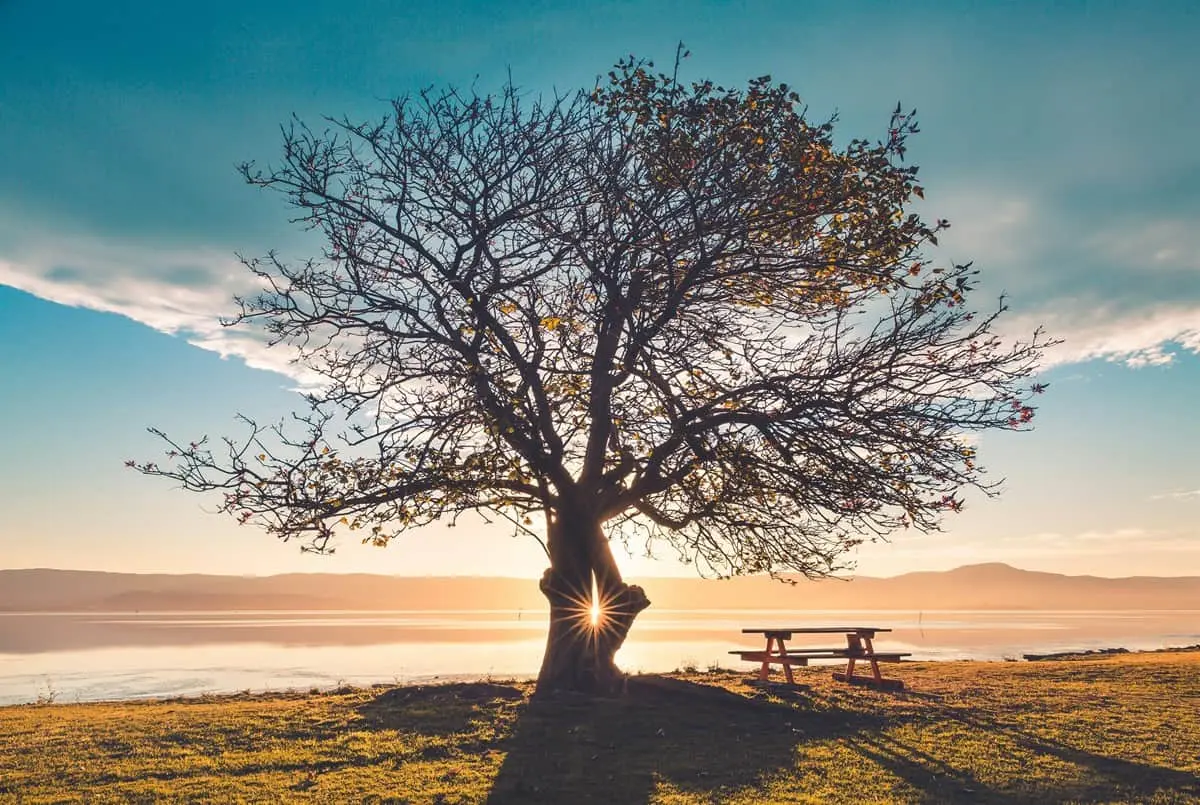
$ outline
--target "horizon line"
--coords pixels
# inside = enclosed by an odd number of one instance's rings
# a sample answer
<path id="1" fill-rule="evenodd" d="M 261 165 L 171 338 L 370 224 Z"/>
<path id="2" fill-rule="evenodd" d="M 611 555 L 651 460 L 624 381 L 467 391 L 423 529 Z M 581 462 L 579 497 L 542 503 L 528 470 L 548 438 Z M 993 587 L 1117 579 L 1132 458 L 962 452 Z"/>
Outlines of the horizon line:
<path id="1" fill-rule="evenodd" d="M 531 581 L 537 578 L 533 575 L 434 574 L 409 575 L 352 571 L 296 571 L 262 574 L 219 573 L 195 571 L 133 571 L 40 567 L 22 567 L 18 568 L 0 568 L 0 572 L 41 572 L 88 573 L 141 576 L 203 576 L 224 578 L 265 579 L 289 576 L 365 576 L 396 579 L 489 579 Z M 872 575 L 833 575 L 815 578 L 806 578 L 796 573 L 781 573 L 778 577 L 806 581 L 850 581 L 854 579 L 895 579 L 922 573 L 948 574 L 968 569 L 989 568 L 1012 570 L 1024 573 L 1058 576 L 1065 578 L 1091 578 L 1116 580 L 1133 579 L 1177 579 L 1200 578 L 1200 572 L 1174 575 L 1154 575 L 1142 574 L 1123 576 L 1108 576 L 1093 574 L 1071 574 L 1022 568 L 1003 562 L 981 562 L 961 565 L 943 570 L 927 569 L 912 570 L 888 576 Z M 769 579 L 767 573 L 718 578 L 695 575 L 629 576 L 627 580 L 644 581 L 730 581 L 736 579 Z"/>

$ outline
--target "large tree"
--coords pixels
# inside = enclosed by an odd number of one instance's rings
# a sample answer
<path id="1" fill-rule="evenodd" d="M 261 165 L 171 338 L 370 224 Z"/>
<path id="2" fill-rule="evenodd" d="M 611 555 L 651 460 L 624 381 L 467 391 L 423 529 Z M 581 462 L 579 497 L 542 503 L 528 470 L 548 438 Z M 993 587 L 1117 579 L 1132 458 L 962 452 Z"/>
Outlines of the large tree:
<path id="1" fill-rule="evenodd" d="M 621 680 L 612 658 L 648 600 L 641 588 L 623 583 L 611 541 L 669 546 L 708 575 L 763 573 L 822 577 L 843 568 L 850 548 L 902 528 L 934 529 L 967 486 L 994 493 L 976 461 L 972 432 L 1028 427 L 1039 385 L 1028 382 L 1046 340 L 1002 341 L 992 330 L 1004 302 L 981 314 L 967 304 L 975 269 L 929 262 L 922 252 L 948 223 L 926 223 L 909 208 L 924 192 L 903 157 L 916 120 L 898 106 L 882 139 L 835 143 L 832 122 L 810 123 L 796 93 L 764 76 L 737 90 L 677 79 L 631 57 L 590 92 L 530 100 L 510 84 L 494 96 L 453 90 L 397 99 L 384 119 L 367 123 L 333 120 L 319 133 L 298 122 L 285 130 L 282 161 L 268 168 L 242 166 L 250 184 L 279 191 L 326 243 L 322 254 L 296 264 L 273 255 L 245 261 L 263 285 L 231 324 L 265 327 L 274 344 L 291 345 L 316 385 L 292 423 L 265 427 L 247 418 L 248 433 L 216 450 L 207 442 L 168 441 L 169 466 L 129 462 L 145 473 L 172 478 L 190 491 L 224 490 L 223 511 L 320 552 L 343 530 L 381 547 L 399 533 L 472 511 L 500 515 L 542 542 L 550 563 L 540 582 L 550 606 L 549 636 L 538 687 L 605 691 Z"/>

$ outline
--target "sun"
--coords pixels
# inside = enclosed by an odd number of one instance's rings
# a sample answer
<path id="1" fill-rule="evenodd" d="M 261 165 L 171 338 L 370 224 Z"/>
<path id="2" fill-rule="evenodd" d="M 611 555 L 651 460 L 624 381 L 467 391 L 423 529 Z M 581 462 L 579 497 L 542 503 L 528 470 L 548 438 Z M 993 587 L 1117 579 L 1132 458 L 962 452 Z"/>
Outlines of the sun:
<path id="1" fill-rule="evenodd" d="M 593 580 L 590 596 L 585 592 L 570 595 L 571 610 L 573 623 L 572 628 L 588 635 L 593 639 L 599 639 L 600 635 L 609 631 L 614 627 L 611 601 L 601 594 Z"/>
<path id="2" fill-rule="evenodd" d="M 577 628 L 587 631 L 594 635 L 606 629 L 608 618 L 606 603 L 593 578 L 590 596 L 585 594 L 578 596 L 575 601 L 575 608 L 578 620 Z"/>

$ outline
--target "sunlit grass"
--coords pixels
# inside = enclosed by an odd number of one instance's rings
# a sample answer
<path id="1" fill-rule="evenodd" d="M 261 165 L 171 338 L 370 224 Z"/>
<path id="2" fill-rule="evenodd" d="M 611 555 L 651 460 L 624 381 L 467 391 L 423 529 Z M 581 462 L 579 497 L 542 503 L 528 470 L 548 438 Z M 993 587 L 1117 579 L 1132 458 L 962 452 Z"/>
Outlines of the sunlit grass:
<path id="1" fill-rule="evenodd" d="M 759 689 L 746 683 L 751 669 L 633 679 L 626 696 L 614 700 L 564 699 L 531 703 L 529 682 L 228 696 L 127 703 L 29 705 L 0 708 L 0 803 L 111 801 L 504 803 L 551 802 L 759 803 L 764 802 L 1200 802 L 1200 653 L 1132 655 L 1075 661 L 1028 663 L 907 663 L 887 668 L 909 686 L 904 693 L 885 693 L 834 683 L 827 668 L 798 671 L 799 689 Z"/>

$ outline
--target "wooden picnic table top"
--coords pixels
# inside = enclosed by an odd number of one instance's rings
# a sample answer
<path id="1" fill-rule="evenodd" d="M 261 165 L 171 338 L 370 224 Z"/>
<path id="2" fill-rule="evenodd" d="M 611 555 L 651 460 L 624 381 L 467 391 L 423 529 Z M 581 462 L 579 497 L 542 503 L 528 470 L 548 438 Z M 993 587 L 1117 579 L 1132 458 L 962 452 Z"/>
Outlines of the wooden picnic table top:
<path id="1" fill-rule="evenodd" d="M 774 627 L 770 628 L 743 628 L 741 633 L 748 634 L 854 634 L 890 632 L 891 628 L 861 627 L 815 627 L 785 628 Z"/>

